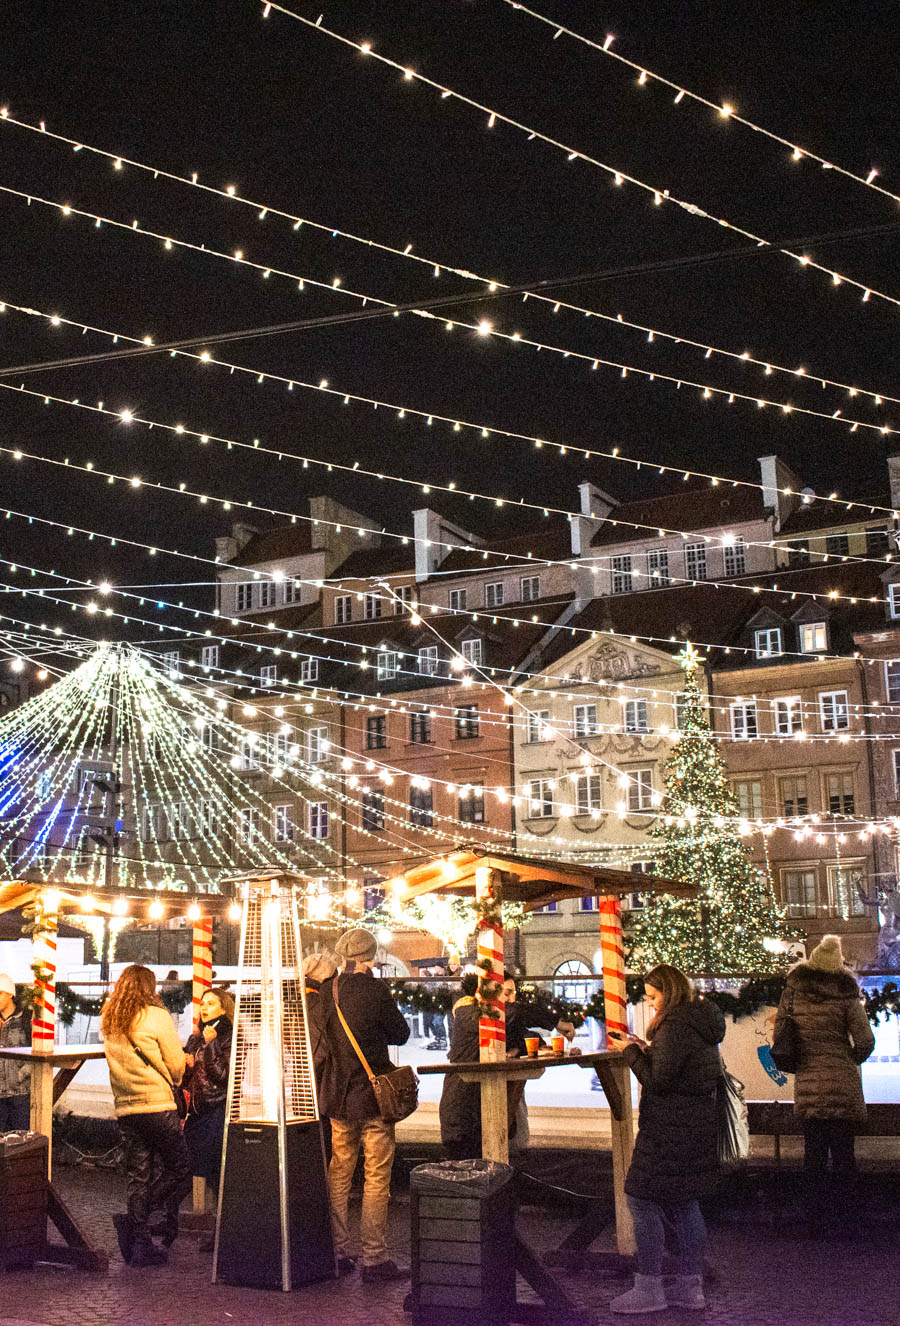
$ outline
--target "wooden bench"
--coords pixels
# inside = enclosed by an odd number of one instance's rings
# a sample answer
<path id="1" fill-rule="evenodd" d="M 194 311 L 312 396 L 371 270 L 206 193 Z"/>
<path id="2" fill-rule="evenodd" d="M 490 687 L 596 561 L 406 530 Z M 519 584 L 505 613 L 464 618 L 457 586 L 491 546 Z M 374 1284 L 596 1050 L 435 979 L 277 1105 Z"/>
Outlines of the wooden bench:
<path id="1" fill-rule="evenodd" d="M 781 1137 L 786 1136 L 803 1136 L 803 1123 L 795 1115 L 792 1101 L 776 1100 L 752 1100 L 747 1102 L 750 1136 L 770 1136 L 774 1138 L 775 1149 L 774 1155 L 776 1166 L 781 1164 Z M 868 1104 L 866 1122 L 858 1126 L 858 1136 L 883 1137 L 900 1137 L 900 1102 L 879 1102 Z"/>

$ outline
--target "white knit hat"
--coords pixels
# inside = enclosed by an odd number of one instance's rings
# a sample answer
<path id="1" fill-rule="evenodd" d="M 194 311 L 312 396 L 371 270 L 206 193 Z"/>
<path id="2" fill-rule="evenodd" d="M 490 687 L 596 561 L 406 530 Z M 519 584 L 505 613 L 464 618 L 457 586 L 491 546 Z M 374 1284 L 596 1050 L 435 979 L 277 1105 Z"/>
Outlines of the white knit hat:
<path id="1" fill-rule="evenodd" d="M 16 992 L 15 984 L 11 977 L 5 973 L 0 975 L 0 990 L 14 997 Z"/>
<path id="2" fill-rule="evenodd" d="M 843 970 L 844 962 L 840 937 L 835 935 L 826 935 L 813 950 L 808 959 L 809 965 L 820 970 L 835 972 Z"/>

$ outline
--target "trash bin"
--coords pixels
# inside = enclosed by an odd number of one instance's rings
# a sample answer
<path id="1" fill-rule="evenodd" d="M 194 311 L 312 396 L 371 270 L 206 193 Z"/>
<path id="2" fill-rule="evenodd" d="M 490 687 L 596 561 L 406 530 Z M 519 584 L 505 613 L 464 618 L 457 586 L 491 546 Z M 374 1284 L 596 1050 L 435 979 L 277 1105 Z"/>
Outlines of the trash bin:
<path id="1" fill-rule="evenodd" d="M 10 1132 L 0 1134 L 0 1270 L 28 1267 L 45 1254 L 48 1195 L 48 1142 L 46 1137 L 35 1133 Z"/>
<path id="2" fill-rule="evenodd" d="M 512 1167 L 498 1162 L 469 1160 L 421 1165 L 411 1171 L 411 1260 L 412 1278 L 410 1304 L 414 1326 L 508 1326 L 515 1304 L 514 1192 Z"/>

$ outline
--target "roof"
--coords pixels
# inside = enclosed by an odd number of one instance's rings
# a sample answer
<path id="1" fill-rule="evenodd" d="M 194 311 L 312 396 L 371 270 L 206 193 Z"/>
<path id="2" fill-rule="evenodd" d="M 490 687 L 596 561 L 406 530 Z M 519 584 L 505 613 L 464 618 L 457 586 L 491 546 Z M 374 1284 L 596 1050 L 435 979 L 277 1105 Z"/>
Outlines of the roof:
<path id="1" fill-rule="evenodd" d="M 783 522 L 777 538 L 789 538 L 808 531 L 824 529 L 855 529 L 862 525 L 869 526 L 876 524 L 880 527 L 886 527 L 889 512 L 857 502 L 852 503 L 852 510 L 848 510 L 847 504 L 839 504 L 832 502 L 813 501 L 809 504 L 802 504 Z"/>
<path id="2" fill-rule="evenodd" d="M 411 579 L 415 581 L 415 554 L 413 546 L 404 546 L 403 542 L 391 540 L 383 546 L 355 550 L 336 568 L 330 573 L 328 580 L 364 579 L 379 575 L 408 573 Z"/>
<path id="3" fill-rule="evenodd" d="M 647 538 L 656 529 L 682 531 L 699 530 L 755 520 L 762 521 L 767 513 L 760 491 L 754 488 L 713 486 L 709 484 L 694 486 L 687 485 L 670 495 L 621 504 L 614 508 L 592 540 L 593 547 Z"/>
<path id="4" fill-rule="evenodd" d="M 263 563 L 307 554 L 312 551 L 311 533 L 309 523 L 304 521 L 294 525 L 287 525 L 253 535 L 228 565 L 238 567 L 249 567 Z"/>
<path id="5" fill-rule="evenodd" d="M 562 899 L 590 895 L 621 895 L 634 893 L 635 877 L 632 872 L 588 863 L 571 863 L 532 857 L 505 850 L 485 849 L 477 845 L 464 844 L 430 861 L 412 868 L 388 881 L 386 886 L 403 902 L 427 893 L 476 894 L 476 872 L 483 868 L 500 873 L 501 900 L 524 904 L 526 910 L 532 910 Z M 651 875 L 641 875 L 641 889 L 651 893 L 689 895 L 696 893 L 695 885 Z"/>
<path id="6" fill-rule="evenodd" d="M 569 522 L 556 520 L 546 527 L 524 534 L 484 543 L 470 550 L 455 549 L 441 562 L 433 578 L 453 572 L 495 572 L 506 568 L 518 570 L 527 569 L 528 562 L 562 561 L 572 558 Z"/>

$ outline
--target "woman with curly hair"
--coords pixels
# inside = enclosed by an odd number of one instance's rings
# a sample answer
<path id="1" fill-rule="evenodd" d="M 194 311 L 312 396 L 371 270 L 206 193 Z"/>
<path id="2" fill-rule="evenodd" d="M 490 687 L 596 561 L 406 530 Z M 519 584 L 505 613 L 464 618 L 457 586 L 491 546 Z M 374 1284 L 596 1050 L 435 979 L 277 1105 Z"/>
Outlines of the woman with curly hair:
<path id="1" fill-rule="evenodd" d="M 151 1212 L 164 1210 L 163 1242 L 169 1247 L 177 1234 L 179 1205 L 191 1187 L 191 1164 L 176 1105 L 175 1090 L 182 1081 L 186 1060 L 172 1019 L 156 993 L 156 977 L 149 968 L 134 964 L 124 969 L 103 1009 L 101 1024 L 118 1125 L 124 1142 L 127 1183 L 127 1213 L 113 1217 L 122 1258 L 132 1266 L 157 1266 L 167 1261 L 167 1252 L 153 1245 L 149 1223 Z"/>

